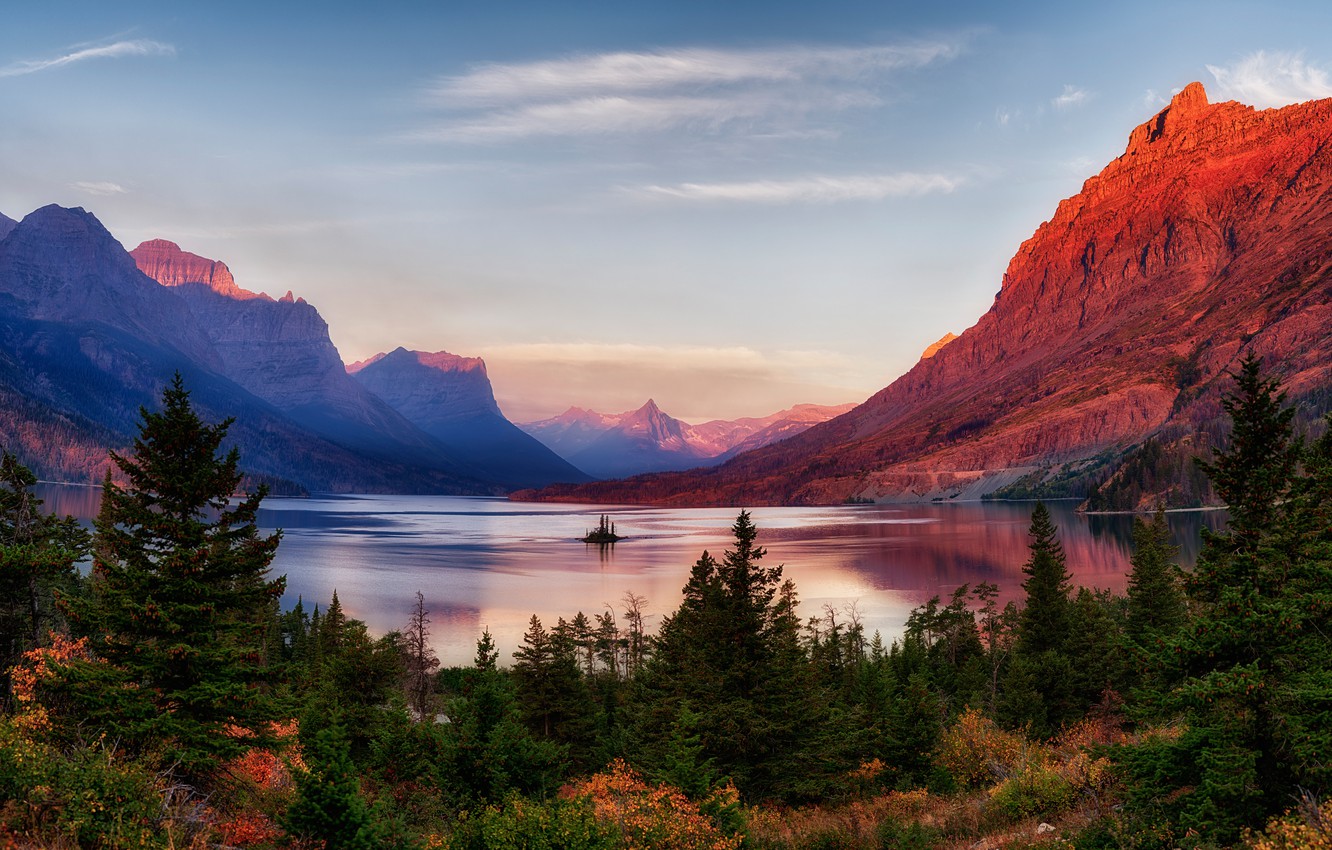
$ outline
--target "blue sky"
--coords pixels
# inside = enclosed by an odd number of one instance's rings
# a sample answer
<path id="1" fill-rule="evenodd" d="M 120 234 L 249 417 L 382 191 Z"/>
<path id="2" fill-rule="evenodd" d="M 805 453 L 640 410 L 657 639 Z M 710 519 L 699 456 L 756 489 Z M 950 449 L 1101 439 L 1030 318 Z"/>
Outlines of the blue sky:
<path id="1" fill-rule="evenodd" d="M 398 346 L 485 356 L 503 409 L 517 421 L 553 414 L 572 404 L 615 413 L 654 397 L 666 412 L 691 420 L 765 414 L 794 403 L 860 401 L 909 368 L 930 341 L 970 326 L 989 306 L 1010 256 L 1063 199 L 1123 149 L 1129 133 L 1189 81 L 1202 80 L 1213 100 L 1236 99 L 1262 108 L 1332 94 L 1332 9 L 1321 3 L 686 3 L 401 3 L 340 9 L 336 3 L 48 3 L 6 7 L 0 52 L 0 211 L 17 218 L 49 202 L 91 209 L 128 248 L 155 236 L 228 263 L 241 286 L 278 295 L 291 289 L 320 308 L 346 361 Z"/>

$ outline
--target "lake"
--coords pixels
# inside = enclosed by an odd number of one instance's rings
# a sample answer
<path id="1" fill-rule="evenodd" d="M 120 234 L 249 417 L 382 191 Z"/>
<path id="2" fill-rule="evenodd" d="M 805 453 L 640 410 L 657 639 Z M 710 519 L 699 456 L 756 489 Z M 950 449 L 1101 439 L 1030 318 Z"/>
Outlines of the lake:
<path id="1" fill-rule="evenodd" d="M 501 499 L 417 496 L 338 496 L 303 499 L 267 498 L 259 518 L 263 527 L 284 532 L 273 570 L 288 577 L 286 604 L 326 605 L 335 588 L 348 615 L 364 620 L 375 634 L 405 627 L 419 589 L 431 614 L 434 647 L 445 664 L 469 663 L 482 628 L 489 628 L 507 663 L 534 613 L 548 626 L 581 610 L 590 617 L 610 606 L 620 613 L 626 591 L 647 598 L 648 630 L 677 606 L 691 566 L 705 549 L 719 557 L 728 544 L 736 509 L 692 509 L 516 503 Z M 803 617 L 854 607 L 870 635 L 878 629 L 887 641 L 899 635 L 911 609 L 964 583 L 998 583 L 1003 599 L 1020 598 L 1031 503 L 966 502 L 945 504 L 762 508 L 751 511 L 770 564 L 781 564 L 798 589 Z M 1131 517 L 1075 514 L 1075 501 L 1049 503 L 1076 584 L 1124 591 L 1131 551 Z M 1221 512 L 1182 512 L 1169 515 L 1173 535 L 1186 565 L 1196 558 L 1201 527 L 1219 528 L 1225 519 Z M 53 511 L 90 519 L 97 511 L 99 489 L 45 485 L 38 491 Z M 605 548 L 576 541 L 607 512 L 627 540 Z"/>

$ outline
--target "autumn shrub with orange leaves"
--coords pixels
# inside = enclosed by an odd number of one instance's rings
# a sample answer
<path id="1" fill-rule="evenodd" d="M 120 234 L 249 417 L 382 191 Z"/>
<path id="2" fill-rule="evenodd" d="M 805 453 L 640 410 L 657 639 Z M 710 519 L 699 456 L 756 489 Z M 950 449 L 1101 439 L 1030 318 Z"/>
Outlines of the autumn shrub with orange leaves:
<path id="1" fill-rule="evenodd" d="M 91 661 L 86 638 L 75 640 L 53 632 L 48 636 L 52 644 L 25 652 L 20 661 L 11 671 L 12 692 L 16 708 L 13 719 L 16 728 L 32 736 L 44 736 L 52 730 L 52 711 L 59 711 L 48 689 L 57 680 L 61 667 L 73 661 Z"/>
<path id="2" fill-rule="evenodd" d="M 298 734 L 298 721 L 291 720 L 284 723 L 273 722 L 267 730 L 267 738 L 276 742 L 277 747 L 255 746 L 223 765 L 219 775 L 230 780 L 224 783 L 220 797 L 207 811 L 206 815 L 218 837 L 228 846 L 247 847 L 268 845 L 285 835 L 277 825 L 277 817 L 290 803 L 296 787 L 290 770 L 305 770 Z M 253 731 L 228 726 L 227 733 L 239 739 L 255 738 Z"/>
<path id="3" fill-rule="evenodd" d="M 1002 729 L 992 720 L 974 708 L 968 708 L 941 734 L 935 757 L 936 762 L 948 772 L 961 787 L 977 787 L 1005 778 L 1015 773 L 1028 757 L 1031 746 L 1022 736 Z"/>
<path id="4" fill-rule="evenodd" d="M 1332 850 L 1332 799 L 1319 804 L 1314 798 L 1308 798 L 1295 810 L 1282 817 L 1271 820 L 1262 833 L 1245 835 L 1244 845 L 1251 850 Z"/>
<path id="5" fill-rule="evenodd" d="M 743 839 L 739 833 L 725 833 L 702 809 L 709 808 L 716 810 L 735 807 L 739 796 L 731 785 L 719 790 L 701 804 L 691 801 L 679 790 L 667 785 L 648 785 L 641 776 L 618 758 L 604 771 L 564 790 L 564 797 L 589 799 L 597 819 L 620 837 L 618 846 L 628 850 L 737 850 Z"/>

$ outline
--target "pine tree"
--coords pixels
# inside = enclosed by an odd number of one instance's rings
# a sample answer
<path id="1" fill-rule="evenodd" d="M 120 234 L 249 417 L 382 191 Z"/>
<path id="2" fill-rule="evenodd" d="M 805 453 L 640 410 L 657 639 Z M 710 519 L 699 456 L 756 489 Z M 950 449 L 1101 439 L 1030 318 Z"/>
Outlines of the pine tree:
<path id="1" fill-rule="evenodd" d="M 1126 686 L 1143 688 L 1147 692 L 1157 692 L 1161 686 L 1161 671 L 1153 661 L 1166 641 L 1176 636 L 1186 621 L 1187 613 L 1179 569 L 1174 562 L 1177 551 L 1170 543 L 1169 529 L 1163 508 L 1158 510 L 1150 522 L 1135 517 L 1133 524 L 1134 553 L 1131 557 L 1131 571 L 1127 581 L 1126 614 L 1123 637 L 1124 665 L 1123 678 Z"/>
<path id="2" fill-rule="evenodd" d="M 307 771 L 296 773 L 296 796 L 283 819 L 284 827 L 292 834 L 319 841 L 326 850 L 377 850 L 385 846 L 385 837 L 375 822 L 370 809 L 360 792 L 358 776 L 350 756 L 350 748 L 345 731 L 339 723 L 318 731 L 311 745 L 306 748 Z"/>
<path id="3" fill-rule="evenodd" d="M 42 512 L 42 500 L 31 491 L 37 482 L 32 472 L 8 452 L 0 452 L 0 701 L 7 701 L 9 694 L 9 671 L 25 652 L 43 644 L 49 631 L 62 624 L 55 600 L 58 594 L 73 595 L 80 584 L 75 564 L 88 550 L 89 536 L 71 516 L 60 519 Z"/>
<path id="4" fill-rule="evenodd" d="M 1029 728 L 1032 733 L 1042 737 L 1052 735 L 1065 723 L 1077 716 L 1072 679 L 1072 666 L 1065 649 L 1072 621 L 1071 582 L 1057 530 L 1044 503 L 1038 502 L 1033 512 L 1030 530 L 1030 557 L 1022 569 L 1027 578 L 1023 584 L 1026 600 L 1018 621 L 1016 642 L 1005 679 L 1004 694 L 1000 701 L 1000 714 L 1010 725 Z"/>
<path id="5" fill-rule="evenodd" d="M 702 747 L 701 756 L 752 798 L 779 796 L 789 799 L 805 798 L 814 786 L 824 781 L 832 759 L 813 757 L 812 737 L 827 726 L 828 696 L 819 688 L 801 648 L 793 585 L 782 590 L 782 568 L 762 565 L 765 550 L 756 544 L 757 530 L 746 511 L 741 513 L 732 528 L 736 543 L 719 562 L 705 551 L 692 568 L 679 609 L 665 618 L 635 695 L 638 712 L 637 734 L 648 742 L 647 765 L 660 775 L 678 745 L 682 711 L 691 711 L 697 720 L 686 725 Z"/>
<path id="6" fill-rule="evenodd" d="M 1292 415 L 1276 380 L 1263 377 L 1256 357 L 1244 359 L 1223 404 L 1233 419 L 1232 443 L 1206 466 L 1217 492 L 1231 508 L 1227 531 L 1204 534 L 1204 547 L 1184 586 L 1195 616 L 1178 635 L 1163 642 L 1156 657 L 1173 687 L 1162 701 L 1163 712 L 1181 717 L 1184 731 L 1177 739 L 1149 742 L 1127 753 L 1125 760 L 1136 779 L 1133 807 L 1140 816 L 1165 819 L 1174 825 L 1176 838 L 1194 830 L 1219 843 L 1234 841 L 1244 826 L 1257 827 L 1289 806 L 1300 788 L 1323 794 L 1332 786 L 1328 755 L 1332 750 L 1332 651 L 1327 623 L 1332 621 L 1332 536 L 1328 504 L 1332 494 L 1332 444 L 1317 444 L 1307 454 L 1291 430 Z"/>
<path id="7" fill-rule="evenodd" d="M 127 688 L 88 696 L 91 700 L 148 699 L 155 711 L 136 720 L 134 711 L 118 712 L 114 704 L 101 706 L 114 734 L 144 746 L 160 740 L 170 759 L 195 776 L 249 746 L 226 732 L 227 725 L 258 731 L 274 715 L 263 690 L 266 674 L 262 645 L 272 602 L 281 596 L 285 580 L 267 577 L 280 535 L 261 536 L 255 523 L 264 487 L 234 504 L 230 501 L 241 485 L 237 450 L 217 455 L 231 420 L 207 426 L 193 410 L 179 374 L 163 394 L 163 411 L 156 413 L 141 408 L 142 425 L 131 456 L 110 455 L 129 483 L 124 489 L 108 477 L 96 526 L 91 596 L 69 601 L 68 610 L 99 656 L 123 672 Z"/>

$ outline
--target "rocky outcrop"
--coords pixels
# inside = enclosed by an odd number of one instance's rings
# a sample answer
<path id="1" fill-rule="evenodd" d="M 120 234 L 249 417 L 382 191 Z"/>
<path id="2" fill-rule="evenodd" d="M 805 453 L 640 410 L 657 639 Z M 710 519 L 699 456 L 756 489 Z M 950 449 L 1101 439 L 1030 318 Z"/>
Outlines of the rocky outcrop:
<path id="1" fill-rule="evenodd" d="M 259 299 L 272 300 L 268 296 L 242 289 L 237 286 L 229 269 L 224 263 L 181 250 L 176 243 L 160 239 L 154 239 L 142 243 L 130 252 L 139 268 L 146 274 L 164 286 L 178 286 L 188 284 L 201 284 L 221 295 L 237 300 Z"/>
<path id="2" fill-rule="evenodd" d="M 922 353 L 920 359 L 925 360 L 932 358 L 940 350 L 949 343 L 957 339 L 957 336 L 949 332 L 938 340 L 927 347 Z"/>
<path id="3" fill-rule="evenodd" d="M 1013 256 L 993 306 L 977 323 L 852 412 L 781 443 L 743 455 L 716 469 L 543 494 L 552 498 L 740 504 L 943 498 L 979 495 L 1071 462 L 1113 458 L 1156 434 L 1215 431 L 1227 372 L 1247 351 L 1262 355 L 1284 377 L 1293 397 L 1327 400 L 1332 346 L 1332 99 L 1261 111 L 1232 102 L 1212 104 L 1196 82 L 1131 134 L 1125 152 L 1058 207 Z"/>
<path id="4" fill-rule="evenodd" d="M 558 482 L 583 482 L 589 477 L 507 420 L 497 405 L 483 360 L 443 352 L 427 353 L 398 348 L 387 354 L 380 354 L 347 367 L 356 382 L 429 435 L 437 439 L 455 455 L 464 458 L 489 479 L 500 481 L 508 487 L 533 487 Z"/>
<path id="5" fill-rule="evenodd" d="M 3 240 L 17 225 L 16 221 L 7 217 L 3 214 L 0 214 L 0 240 Z"/>

